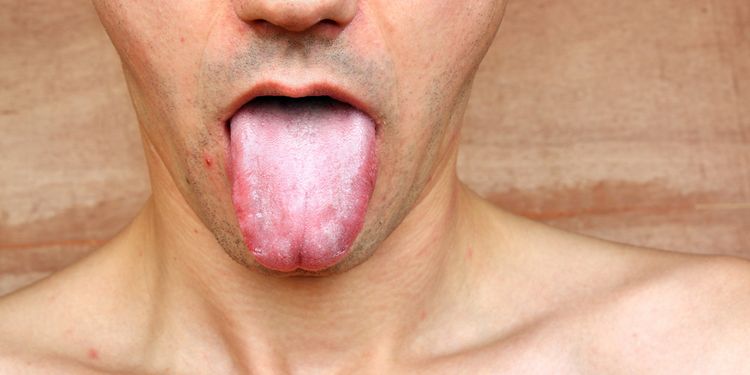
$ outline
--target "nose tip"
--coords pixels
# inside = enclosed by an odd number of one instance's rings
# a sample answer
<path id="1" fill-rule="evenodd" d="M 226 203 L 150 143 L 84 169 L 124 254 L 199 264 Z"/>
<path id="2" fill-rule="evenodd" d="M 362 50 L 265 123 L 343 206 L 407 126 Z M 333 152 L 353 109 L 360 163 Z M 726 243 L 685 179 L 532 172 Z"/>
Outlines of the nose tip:
<path id="1" fill-rule="evenodd" d="M 249 24 L 260 21 L 268 23 L 292 32 L 301 32 L 307 30 L 320 23 L 334 24 L 339 27 L 344 27 L 352 21 L 356 12 L 357 0 L 236 0 L 234 4 L 235 12 L 240 19 Z"/>

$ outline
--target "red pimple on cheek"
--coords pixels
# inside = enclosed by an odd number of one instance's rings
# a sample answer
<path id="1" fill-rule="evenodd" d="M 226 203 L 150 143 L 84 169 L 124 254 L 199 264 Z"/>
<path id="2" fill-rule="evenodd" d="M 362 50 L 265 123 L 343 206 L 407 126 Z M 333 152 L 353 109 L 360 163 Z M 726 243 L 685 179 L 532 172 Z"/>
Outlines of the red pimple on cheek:
<path id="1" fill-rule="evenodd" d="M 212 159 L 209 155 L 205 155 L 204 157 L 204 161 L 207 168 L 209 168 L 213 165 L 213 161 Z"/>
<path id="2" fill-rule="evenodd" d="M 88 357 L 91 359 L 95 360 L 99 358 L 99 355 L 97 350 L 93 348 L 90 348 L 88 351 Z"/>
<path id="3" fill-rule="evenodd" d="M 471 259 L 473 255 L 473 251 L 472 247 L 469 246 L 467 249 L 466 253 L 466 257 L 467 259 Z"/>
<path id="4" fill-rule="evenodd" d="M 183 43 L 184 43 L 185 40 L 184 37 L 180 37 L 180 42 Z"/>

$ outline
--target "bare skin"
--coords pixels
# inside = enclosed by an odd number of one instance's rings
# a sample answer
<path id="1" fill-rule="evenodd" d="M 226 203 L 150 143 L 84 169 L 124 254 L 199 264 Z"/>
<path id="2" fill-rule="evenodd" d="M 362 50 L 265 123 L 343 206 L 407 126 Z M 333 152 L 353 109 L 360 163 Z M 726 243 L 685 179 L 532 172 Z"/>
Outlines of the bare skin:
<path id="1" fill-rule="evenodd" d="M 475 1 L 472 8 L 458 2 L 305 1 L 302 7 L 261 7 L 267 2 L 213 1 L 181 5 L 119 1 L 94 2 L 120 54 L 141 125 L 153 194 L 134 221 L 105 246 L 65 270 L 0 300 L 0 373 L 172 373 L 176 374 L 521 373 L 743 373 L 750 368 L 750 264 L 740 259 L 691 255 L 622 245 L 567 233 L 507 213 L 482 200 L 459 182 L 455 174 L 459 127 L 473 73 L 502 18 L 502 1 Z M 223 135 L 211 125 L 225 120 L 225 111 L 257 80 L 243 70 L 291 86 L 307 84 L 310 77 L 347 86 L 384 119 L 378 180 L 361 233 L 350 255 L 328 271 L 279 274 L 262 268 L 236 240 L 240 237 L 231 208 Z M 311 44 L 305 54 L 276 59 L 275 47 L 297 48 L 297 36 Z M 324 67 L 348 59 L 371 62 L 367 71 L 342 63 L 334 73 Z M 267 45 L 247 55 L 238 40 Z M 444 34 L 420 31 L 435 23 L 453 31 Z M 252 65 L 249 57 L 265 53 L 266 65 Z M 316 37 L 344 41 L 316 44 Z M 441 62 L 425 51 L 441 51 Z"/>

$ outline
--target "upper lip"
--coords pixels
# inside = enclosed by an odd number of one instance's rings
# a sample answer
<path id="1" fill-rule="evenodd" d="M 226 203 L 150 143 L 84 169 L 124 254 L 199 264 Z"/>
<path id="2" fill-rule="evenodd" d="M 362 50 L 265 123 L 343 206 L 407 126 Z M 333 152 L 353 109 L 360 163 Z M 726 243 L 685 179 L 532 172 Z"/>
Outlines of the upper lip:
<path id="1" fill-rule="evenodd" d="M 311 96 L 327 96 L 331 98 L 348 104 L 367 115 L 378 125 L 380 121 L 370 104 L 360 98 L 341 86 L 326 82 L 316 82 L 298 86 L 293 86 L 282 83 L 278 81 L 266 81 L 254 85 L 247 91 L 238 96 L 230 103 L 230 107 L 225 115 L 224 122 L 228 122 L 235 113 L 247 103 L 258 97 L 265 96 L 284 96 L 294 98 L 299 98 Z"/>

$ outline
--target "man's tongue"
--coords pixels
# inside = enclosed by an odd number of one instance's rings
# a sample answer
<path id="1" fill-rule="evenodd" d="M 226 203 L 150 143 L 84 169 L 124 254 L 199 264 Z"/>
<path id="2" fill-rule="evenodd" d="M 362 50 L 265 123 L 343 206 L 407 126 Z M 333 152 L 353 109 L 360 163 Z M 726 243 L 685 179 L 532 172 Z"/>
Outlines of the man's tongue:
<path id="1" fill-rule="evenodd" d="M 347 254 L 362 226 L 367 205 L 373 190 L 376 176 L 375 126 L 368 116 L 352 107 L 326 97 L 311 97 L 300 99 L 276 97 L 261 97 L 250 102 L 237 112 L 231 120 L 231 175 L 234 207 L 246 245 L 259 263 L 268 268 L 280 271 L 292 271 L 298 268 L 311 271 L 325 269 L 335 264 Z"/>

